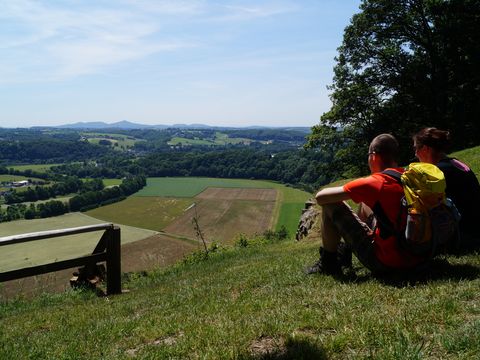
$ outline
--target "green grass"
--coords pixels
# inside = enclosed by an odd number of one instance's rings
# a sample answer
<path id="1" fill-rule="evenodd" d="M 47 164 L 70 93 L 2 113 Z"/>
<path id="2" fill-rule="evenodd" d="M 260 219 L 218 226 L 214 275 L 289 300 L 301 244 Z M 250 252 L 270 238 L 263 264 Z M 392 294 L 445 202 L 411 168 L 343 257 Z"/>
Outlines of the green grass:
<path id="1" fill-rule="evenodd" d="M 192 204 L 192 199 L 188 198 L 177 199 L 173 198 L 149 197 L 130 197 L 120 202 L 101 207 L 88 211 L 86 214 L 95 218 L 103 220 L 107 222 L 116 222 L 150 230 L 160 231 L 177 217 L 183 214 L 185 209 Z"/>
<path id="2" fill-rule="evenodd" d="M 85 132 L 81 134 L 86 137 L 89 142 L 95 144 L 99 144 L 99 140 L 107 140 L 111 142 L 113 148 L 118 150 L 122 150 L 122 148 L 128 148 L 133 147 L 135 143 L 140 141 L 144 141 L 146 140 L 132 138 L 128 136 L 123 134 L 107 133 Z M 113 145 L 118 144 L 118 147 Z"/>
<path id="3" fill-rule="evenodd" d="M 455 157 L 469 165 L 469 166 L 480 180 L 480 146 L 479 146 L 467 149 L 450 154 L 450 156 Z"/>
<path id="4" fill-rule="evenodd" d="M 121 179 L 102 179 L 103 182 L 105 186 L 112 186 L 119 185 L 123 182 L 122 181 Z"/>
<path id="5" fill-rule="evenodd" d="M 304 203 L 282 203 L 281 206 L 279 216 L 276 227 L 276 230 L 279 230 L 281 226 L 285 226 L 290 235 L 294 235 L 297 229 L 300 216 L 301 216 L 301 212 L 304 207 Z"/>
<path id="6" fill-rule="evenodd" d="M 185 146 L 186 145 L 217 145 L 214 141 L 210 140 L 199 139 L 197 138 L 192 139 L 180 137 L 172 137 L 172 139 L 166 143 L 169 145 L 175 146 L 180 145 L 180 144 Z"/>
<path id="7" fill-rule="evenodd" d="M 63 295 L 45 295 L 32 301 L 17 300 L 0 304 L 0 332 L 2 339 L 0 358 L 85 359 L 127 359 L 133 357 L 141 359 L 421 359 L 475 359 L 480 352 L 480 311 L 478 304 L 480 261 L 478 255 L 449 259 L 450 264 L 439 262 L 431 279 L 414 283 L 387 283 L 374 278 L 357 266 L 358 276 L 341 281 L 325 275 L 303 275 L 304 266 L 314 261 L 317 255 L 317 243 L 285 241 L 277 244 L 250 246 L 213 255 L 208 261 L 182 265 L 132 277 L 122 285 L 131 292 L 116 296 L 100 299 L 84 293 L 69 292 Z"/>
<path id="8" fill-rule="evenodd" d="M 181 145 L 193 146 L 198 145 L 224 146 L 231 144 L 251 144 L 254 140 L 243 138 L 230 138 L 227 134 L 219 132 L 215 132 L 215 139 L 203 139 L 196 137 L 192 139 L 181 137 L 174 137 L 169 141 L 167 143 L 172 146 Z"/>
<path id="9" fill-rule="evenodd" d="M 36 181 L 45 181 L 40 179 L 30 177 L 20 176 L 22 175 L 17 175 L 1 174 L 0 177 L 0 182 L 4 182 L 19 181 L 26 180 L 30 179 Z"/>
<path id="10" fill-rule="evenodd" d="M 135 194 L 135 196 L 152 196 L 175 197 L 185 197 L 190 198 L 195 196 L 204 190 L 208 187 L 239 188 L 276 188 L 274 183 L 266 181 L 253 180 L 233 179 L 207 178 L 199 177 L 165 177 L 161 178 L 147 178 L 147 186 Z"/>
<path id="11" fill-rule="evenodd" d="M 36 172 L 43 173 L 44 173 L 52 167 L 61 165 L 63 164 L 28 164 L 26 165 L 8 165 L 7 167 L 8 169 L 13 168 L 13 169 L 23 171 L 28 170 L 32 170 Z"/>

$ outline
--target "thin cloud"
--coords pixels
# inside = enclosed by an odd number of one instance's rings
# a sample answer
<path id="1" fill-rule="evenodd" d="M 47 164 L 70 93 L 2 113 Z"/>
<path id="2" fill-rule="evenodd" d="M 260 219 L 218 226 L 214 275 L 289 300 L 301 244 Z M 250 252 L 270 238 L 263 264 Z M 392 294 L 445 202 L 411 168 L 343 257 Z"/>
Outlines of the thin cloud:
<path id="1" fill-rule="evenodd" d="M 0 67 L 10 70 L 0 79 L 0 83 L 51 81 L 60 81 L 85 75 L 100 73 L 114 69 L 120 64 L 135 62 L 158 53 L 176 51 L 187 48 L 209 46 L 209 43 L 227 43 L 232 39 L 222 25 L 224 23 L 232 24 L 264 18 L 295 11 L 296 5 L 289 1 L 269 1 L 263 2 L 249 1 L 237 2 L 227 1 L 221 2 L 201 0 L 150 1 L 142 0 L 126 0 L 86 3 L 81 1 L 47 2 L 27 0 L 4 1 L 0 0 L 0 63 Z M 186 31 L 185 24 L 192 26 Z"/>
<path id="2" fill-rule="evenodd" d="M 0 66 L 10 66 L 10 75 L 6 79 L 12 81 L 15 75 L 26 73 L 33 67 L 36 71 L 32 78 L 47 80 L 58 80 L 98 72 L 111 65 L 142 58 L 158 52 L 175 50 L 180 48 L 195 46 L 192 42 L 168 38 L 162 39 L 162 22 L 152 18 L 150 14 L 131 8 L 108 9 L 85 7 L 73 9 L 53 7 L 41 3 L 28 1 L 0 3 L 6 6 L 0 17 L 4 24 L 0 28 L 15 27 L 16 32 L 3 32 L 6 41 L 1 41 L 0 50 L 3 54 Z M 26 52 L 33 54 L 35 61 L 23 56 Z M 17 57 L 17 62 L 5 60 Z M 21 82 L 25 79 L 17 78 Z"/>

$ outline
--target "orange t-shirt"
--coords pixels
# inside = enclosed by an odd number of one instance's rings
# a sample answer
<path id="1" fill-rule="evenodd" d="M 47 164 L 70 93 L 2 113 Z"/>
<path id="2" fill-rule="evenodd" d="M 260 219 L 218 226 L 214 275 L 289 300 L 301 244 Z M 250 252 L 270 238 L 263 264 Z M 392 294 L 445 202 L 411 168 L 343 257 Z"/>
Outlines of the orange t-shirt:
<path id="1" fill-rule="evenodd" d="M 401 201 L 404 194 L 403 188 L 394 178 L 382 173 L 376 173 L 367 177 L 354 180 L 344 185 L 343 188 L 353 201 L 357 203 L 361 202 L 365 204 L 372 210 L 378 202 L 390 221 L 394 226 L 397 224 Z M 397 241 L 395 236 L 390 236 L 384 239 L 380 235 L 380 230 L 377 226 L 375 230 L 374 239 L 375 253 L 379 261 L 388 267 L 399 268 L 408 268 L 416 265 L 420 263 L 422 259 L 410 255 L 398 248 Z M 394 168 L 393 170 L 403 173 L 403 168 Z"/>

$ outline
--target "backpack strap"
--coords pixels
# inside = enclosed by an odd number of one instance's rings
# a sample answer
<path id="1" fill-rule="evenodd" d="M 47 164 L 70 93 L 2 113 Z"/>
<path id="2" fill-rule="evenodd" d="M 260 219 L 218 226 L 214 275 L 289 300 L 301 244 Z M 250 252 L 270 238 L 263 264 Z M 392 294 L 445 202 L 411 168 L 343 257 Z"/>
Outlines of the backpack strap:
<path id="1" fill-rule="evenodd" d="M 390 220 L 387 216 L 384 210 L 378 201 L 377 201 L 372 209 L 373 213 L 374 212 L 377 222 L 380 234 L 379 234 L 381 238 L 385 239 L 393 235 L 397 235 L 394 224 Z M 387 169 L 381 172 L 381 173 L 389 176 L 393 178 L 402 186 L 401 177 L 401 173 L 395 170 Z"/>
<path id="2" fill-rule="evenodd" d="M 383 171 L 380 173 L 388 175 L 396 180 L 399 184 L 403 186 L 401 179 L 401 173 L 395 170 L 389 169 L 387 169 Z"/>

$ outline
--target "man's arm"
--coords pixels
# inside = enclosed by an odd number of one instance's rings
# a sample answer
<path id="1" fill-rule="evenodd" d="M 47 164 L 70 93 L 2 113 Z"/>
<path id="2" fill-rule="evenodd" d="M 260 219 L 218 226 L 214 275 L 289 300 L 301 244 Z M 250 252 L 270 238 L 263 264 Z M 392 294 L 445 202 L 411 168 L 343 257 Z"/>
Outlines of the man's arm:
<path id="1" fill-rule="evenodd" d="M 319 205 L 321 205 L 338 202 L 344 201 L 350 199 L 350 197 L 348 193 L 343 189 L 343 186 L 338 186 L 340 187 L 335 187 L 327 188 L 320 190 L 316 195 L 316 200 Z"/>

